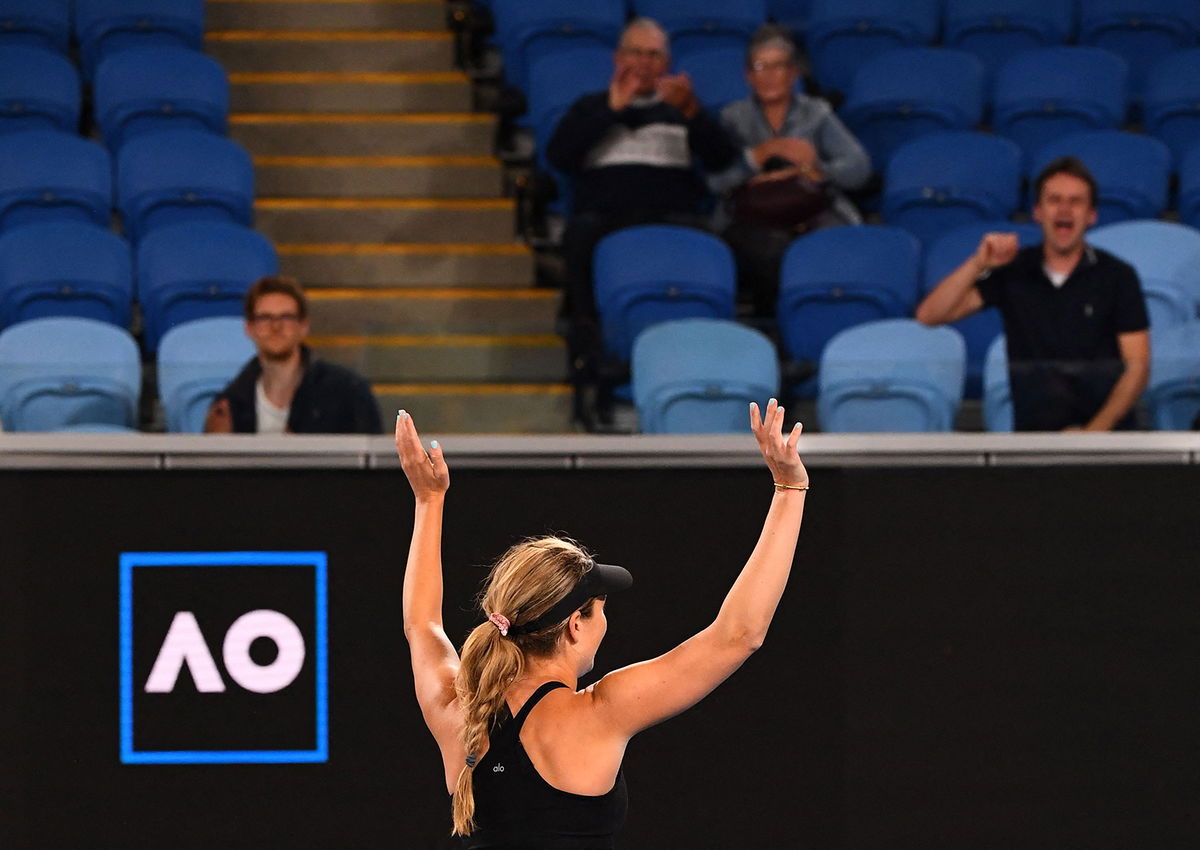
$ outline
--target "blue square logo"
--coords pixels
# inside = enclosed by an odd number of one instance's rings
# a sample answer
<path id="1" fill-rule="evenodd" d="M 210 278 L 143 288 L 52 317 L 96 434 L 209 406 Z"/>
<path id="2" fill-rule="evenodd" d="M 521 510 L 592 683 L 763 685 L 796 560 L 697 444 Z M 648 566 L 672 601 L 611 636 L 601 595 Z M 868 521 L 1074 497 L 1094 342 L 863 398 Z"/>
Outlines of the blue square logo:
<path id="1" fill-rule="evenodd" d="M 125 764 L 236 763 L 311 763 L 328 761 L 326 554 L 322 552 L 126 552 L 120 556 L 120 758 Z"/>

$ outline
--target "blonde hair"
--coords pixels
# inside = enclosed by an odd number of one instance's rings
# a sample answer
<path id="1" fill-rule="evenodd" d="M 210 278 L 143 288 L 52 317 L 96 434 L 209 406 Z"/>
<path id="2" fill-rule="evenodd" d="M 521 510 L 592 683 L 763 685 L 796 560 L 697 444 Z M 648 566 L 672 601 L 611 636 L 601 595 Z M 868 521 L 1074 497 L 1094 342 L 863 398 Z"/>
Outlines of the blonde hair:
<path id="1" fill-rule="evenodd" d="M 505 703 L 505 693 L 523 674 L 527 658 L 552 656 L 565 629 L 565 620 L 528 634 L 503 636 L 494 624 L 486 620 L 471 631 L 463 645 L 455 689 L 465 720 L 463 740 L 468 757 L 479 754 L 486 744 L 490 725 Z M 590 555 L 574 542 L 557 536 L 529 539 L 509 548 L 492 567 L 479 601 L 485 615 L 503 614 L 514 627 L 537 619 L 571 591 L 593 564 Z M 459 775 L 453 798 L 453 835 L 468 835 L 474 830 L 473 763 L 464 766 Z M 591 616 L 594 598 L 579 607 L 584 616 Z"/>

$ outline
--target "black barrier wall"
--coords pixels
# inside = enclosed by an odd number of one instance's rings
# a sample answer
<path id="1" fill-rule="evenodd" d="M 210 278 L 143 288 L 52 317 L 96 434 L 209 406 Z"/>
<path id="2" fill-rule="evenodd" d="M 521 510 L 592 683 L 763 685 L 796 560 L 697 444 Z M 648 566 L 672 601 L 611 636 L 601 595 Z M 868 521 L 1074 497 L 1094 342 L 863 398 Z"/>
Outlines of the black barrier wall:
<path id="1" fill-rule="evenodd" d="M 701 705 L 634 740 L 625 760 L 632 802 L 623 847 L 784 848 L 1194 847 L 1200 839 L 1200 573 L 1197 569 L 1196 473 L 1187 467 L 816 471 L 794 576 L 765 647 Z M 412 497 L 398 472 L 260 471 L 220 472 L 13 472 L 0 474 L 2 740 L 0 757 L 0 845 L 7 847 L 211 848 L 216 847 L 446 848 L 449 819 L 437 752 L 415 706 L 399 612 Z M 122 764 L 120 554 L 129 552 L 282 552 L 326 553 L 328 760 L 296 764 Z M 664 651 L 708 622 L 752 546 L 770 498 L 769 478 L 760 470 L 630 470 L 454 472 L 445 542 L 447 629 L 457 640 L 478 620 L 469 603 L 489 560 L 521 535 L 564 531 L 635 573 L 635 589 L 609 605 L 610 629 L 596 673 Z M 228 674 L 221 633 L 245 608 L 286 608 L 313 659 L 311 574 L 293 569 L 280 598 L 270 573 L 210 581 L 196 605 L 221 611 L 195 618 L 224 689 L 199 693 L 191 674 L 180 672 L 174 697 L 202 700 L 146 719 L 158 741 L 228 743 L 222 724 L 238 725 L 235 747 L 294 750 L 316 720 L 269 720 L 281 703 L 255 702 Z M 287 688 L 313 687 L 316 668 L 299 668 Z M 241 725 L 232 698 L 244 700 L 259 727 Z M 189 585 L 182 572 L 167 582 L 171 594 Z M 251 643 L 248 652 L 264 665 L 272 655 Z"/>

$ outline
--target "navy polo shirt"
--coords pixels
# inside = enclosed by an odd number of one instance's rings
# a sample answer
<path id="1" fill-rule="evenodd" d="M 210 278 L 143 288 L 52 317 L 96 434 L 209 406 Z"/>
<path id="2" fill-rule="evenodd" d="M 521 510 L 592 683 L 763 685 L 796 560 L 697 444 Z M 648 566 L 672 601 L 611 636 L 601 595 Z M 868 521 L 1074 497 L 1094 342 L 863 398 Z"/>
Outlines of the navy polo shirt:
<path id="1" fill-rule="evenodd" d="M 1045 274 L 1043 246 L 1037 245 L 1022 248 L 1011 263 L 993 270 L 976 283 L 985 305 L 997 307 L 1002 314 L 1006 337 L 1016 430 L 1058 430 L 1071 425 L 1085 425 L 1103 405 L 1124 369 L 1117 337 L 1123 333 L 1147 330 L 1148 321 L 1144 300 L 1136 272 L 1129 264 L 1102 250 L 1086 245 L 1082 258 L 1061 287 L 1055 287 Z M 1132 416 L 1127 416 L 1120 427 L 1132 427 Z"/>

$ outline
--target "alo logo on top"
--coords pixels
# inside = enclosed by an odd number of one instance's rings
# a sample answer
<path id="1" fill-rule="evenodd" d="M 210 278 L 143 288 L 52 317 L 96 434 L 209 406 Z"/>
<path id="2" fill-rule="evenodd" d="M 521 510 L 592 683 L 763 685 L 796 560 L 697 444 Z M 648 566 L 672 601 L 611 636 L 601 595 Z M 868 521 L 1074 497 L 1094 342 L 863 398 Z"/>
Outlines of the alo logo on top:
<path id="1" fill-rule="evenodd" d="M 326 577 L 325 552 L 127 552 L 120 558 L 120 756 L 123 763 L 255 763 L 324 762 L 328 757 Z"/>

